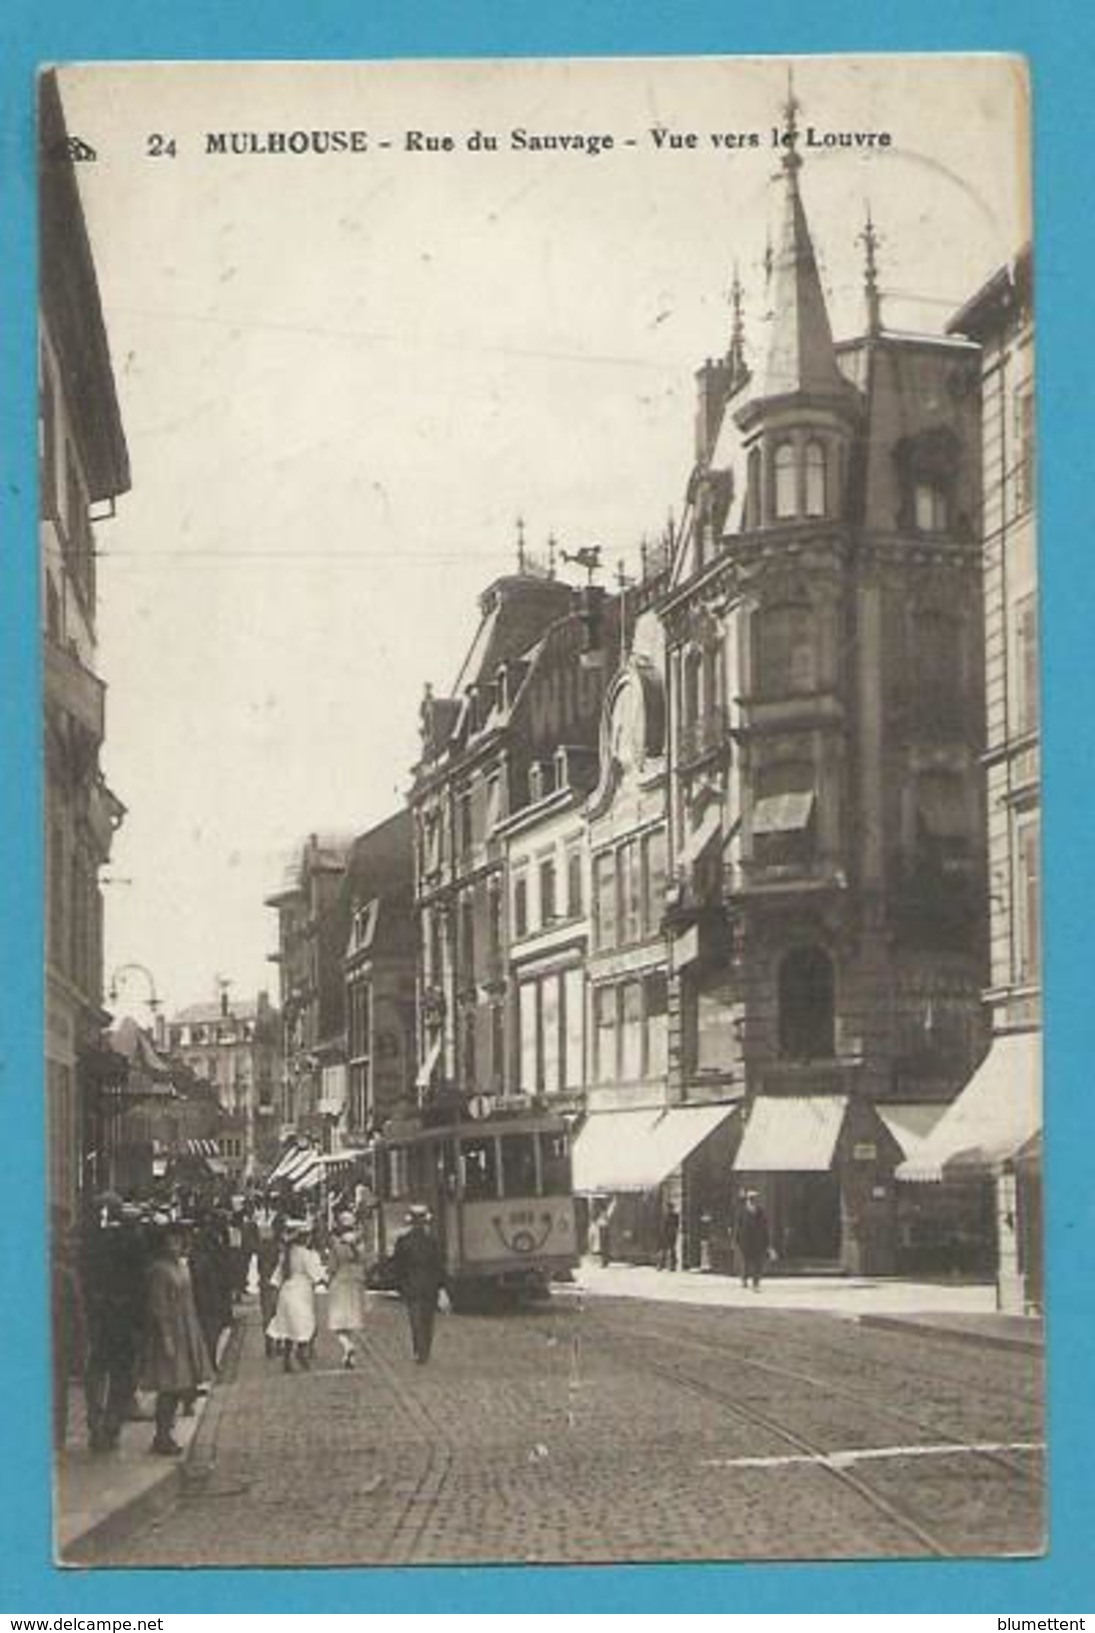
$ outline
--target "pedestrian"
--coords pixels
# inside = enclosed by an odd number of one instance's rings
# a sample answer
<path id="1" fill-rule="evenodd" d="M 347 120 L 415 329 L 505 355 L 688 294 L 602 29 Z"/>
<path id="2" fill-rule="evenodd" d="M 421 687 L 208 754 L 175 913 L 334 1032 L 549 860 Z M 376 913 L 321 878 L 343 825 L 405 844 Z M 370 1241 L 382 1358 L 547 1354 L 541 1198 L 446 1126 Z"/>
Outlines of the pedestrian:
<path id="1" fill-rule="evenodd" d="M 187 1255 L 191 1276 L 195 1307 L 207 1352 L 215 1371 L 217 1365 L 221 1336 L 227 1325 L 225 1291 L 226 1265 L 221 1232 L 215 1219 L 207 1216 L 197 1226 Z M 230 1299 L 227 1310 L 230 1315 Z"/>
<path id="2" fill-rule="evenodd" d="M 244 1204 L 241 1231 L 242 1257 L 240 1296 L 245 1296 L 251 1284 L 251 1266 L 257 1256 L 260 1239 L 260 1234 L 253 1204 L 249 1201 Z"/>
<path id="3" fill-rule="evenodd" d="M 81 1244 L 79 1279 L 83 1295 L 87 1348 L 84 1369 L 84 1390 L 89 1450 L 96 1452 L 112 1451 L 119 1446 L 121 1428 L 134 1403 L 136 1367 L 144 1320 L 146 1255 L 140 1226 L 118 1194 L 106 1193 L 99 1198 L 96 1216 L 87 1220 Z"/>
<path id="4" fill-rule="evenodd" d="M 659 1248 L 657 1266 L 659 1270 L 667 1269 L 673 1271 L 677 1270 L 678 1256 L 678 1238 L 680 1223 L 680 1214 L 670 1201 L 666 1206 L 661 1219 L 659 1234 Z"/>
<path id="5" fill-rule="evenodd" d="M 354 1212 L 347 1210 L 336 1215 L 335 1228 L 329 1245 L 327 1261 L 328 1277 L 328 1325 L 340 1345 L 344 1370 L 352 1370 L 355 1364 L 355 1336 L 364 1326 L 364 1257 Z"/>
<path id="6" fill-rule="evenodd" d="M 405 1217 L 407 1231 L 396 1242 L 393 1253 L 395 1279 L 407 1309 L 414 1361 L 423 1365 L 429 1360 L 439 1293 L 446 1280 L 441 1246 L 431 1228 L 431 1217 L 427 1207 L 414 1204 Z"/>
<path id="7" fill-rule="evenodd" d="M 246 1285 L 246 1266 L 244 1260 L 244 1246 L 243 1217 L 241 1211 L 233 1210 L 228 1213 L 227 1227 L 230 1273 L 230 1297 L 233 1303 L 241 1299 Z"/>
<path id="8" fill-rule="evenodd" d="M 599 1205 L 593 1223 L 591 1233 L 594 1251 L 599 1258 L 602 1267 L 607 1267 L 611 1264 L 612 1250 L 611 1230 L 615 1204 L 613 1200 L 605 1199 Z"/>
<path id="9" fill-rule="evenodd" d="M 182 1452 L 173 1434 L 177 1409 L 182 1399 L 192 1398 L 199 1386 L 210 1378 L 212 1370 L 196 1312 L 189 1270 L 184 1257 L 185 1233 L 179 1221 L 164 1223 L 156 1244 L 148 1281 L 148 1319 L 141 1373 L 142 1384 L 155 1393 L 155 1433 L 151 1449 L 158 1456 L 177 1456 Z"/>
<path id="10" fill-rule="evenodd" d="M 742 1287 L 752 1284 L 753 1291 L 759 1291 L 762 1273 L 768 1255 L 770 1236 L 766 1215 L 755 1190 L 748 1190 L 745 1194 L 738 1213 L 735 1229 L 735 1239 L 740 1258 Z"/>
<path id="11" fill-rule="evenodd" d="M 273 1319 L 277 1305 L 278 1287 L 271 1281 L 280 1260 L 283 1244 L 280 1221 L 268 1216 L 259 1225 L 259 1243 L 257 1251 L 257 1267 L 261 1318 L 265 1339 L 265 1351 L 268 1359 L 276 1352 L 276 1342 L 269 1334 L 268 1329 Z"/>
<path id="12" fill-rule="evenodd" d="M 311 1244 L 311 1230 L 306 1221 L 288 1221 L 281 1257 L 271 1279 L 277 1288 L 277 1301 L 274 1315 L 266 1330 L 267 1336 L 280 1345 L 284 1372 L 292 1372 L 294 1358 L 302 1369 L 309 1368 L 311 1347 L 316 1332 L 316 1290 L 325 1280 L 322 1261 Z"/>

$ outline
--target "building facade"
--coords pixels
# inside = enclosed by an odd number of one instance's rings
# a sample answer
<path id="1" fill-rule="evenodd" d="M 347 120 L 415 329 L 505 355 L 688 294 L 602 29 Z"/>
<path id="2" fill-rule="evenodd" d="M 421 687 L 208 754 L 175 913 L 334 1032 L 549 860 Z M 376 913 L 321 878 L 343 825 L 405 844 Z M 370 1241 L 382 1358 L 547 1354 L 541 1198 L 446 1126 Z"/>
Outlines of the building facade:
<path id="1" fill-rule="evenodd" d="M 103 898 L 98 877 L 125 809 L 106 783 L 99 764 L 105 729 L 105 687 L 97 673 L 95 526 L 111 516 L 115 500 L 130 487 L 129 466 L 97 281 L 55 76 L 46 73 L 39 81 L 40 270 L 39 409 L 41 603 L 44 680 L 44 767 L 46 1106 L 50 1197 L 53 1205 L 72 1217 L 82 1194 L 104 1184 L 109 1117 L 104 1100 L 119 1072 L 101 1039 L 110 1017 L 103 1010 Z"/>
<path id="2" fill-rule="evenodd" d="M 991 1016 L 992 1043 L 987 1057 L 923 1149 L 902 1168 L 910 1194 L 975 1192 L 987 1197 L 992 1216 L 990 1235 L 1000 1306 L 1013 1312 L 1042 1308 L 1042 1159 L 1040 793 L 1039 682 L 1035 482 L 1032 260 L 1028 245 L 1011 264 L 998 270 L 954 316 L 949 328 L 981 345 L 986 706 L 985 764 L 988 824 L 989 971 L 985 999 Z"/>
<path id="3" fill-rule="evenodd" d="M 322 1148 L 328 1125 L 321 1107 L 324 1066 L 345 1063 L 345 982 L 343 965 L 347 927 L 339 896 L 353 839 L 349 836 L 312 833 L 287 867 L 281 887 L 264 900 L 278 915 L 278 950 L 269 957 L 279 968 L 283 1074 L 279 1099 L 278 1137 L 298 1135 L 313 1139 Z"/>
<path id="4" fill-rule="evenodd" d="M 521 1094 L 541 1098 L 561 1111 L 574 1112 L 584 1108 L 587 1067 L 586 966 L 589 930 L 588 852 L 583 806 L 596 774 L 596 755 L 589 750 L 558 749 L 550 780 L 537 771 L 532 799 L 502 824 L 506 876 L 505 907 L 513 1029 L 512 1083 Z"/>
<path id="5" fill-rule="evenodd" d="M 186 1006 L 167 1022 L 166 1041 L 171 1058 L 182 1062 L 197 1078 L 213 1086 L 220 1106 L 231 1125 L 224 1135 L 230 1142 L 221 1154 L 240 1177 L 249 1178 L 275 1158 L 278 1144 L 278 1097 L 283 1078 L 281 1018 L 264 991 L 253 1000 L 231 1000 L 223 983 L 214 1001 Z"/>
<path id="6" fill-rule="evenodd" d="M 506 853 L 502 827 L 515 813 L 553 793 L 558 775 L 570 781 L 596 742 L 608 651 L 615 636 L 614 603 L 595 587 L 578 591 L 528 563 L 522 552 L 521 571 L 495 581 L 480 598 L 480 624 L 451 696 L 437 698 L 428 688 L 421 712 L 422 751 L 410 794 L 415 850 L 415 901 L 418 923 L 419 1096 L 445 1089 L 467 1095 L 514 1093 L 520 1072 L 514 990 L 509 973 Z"/>
<path id="7" fill-rule="evenodd" d="M 347 927 L 344 957 L 346 1044 L 343 1076 L 329 1067 L 327 1103 L 333 1119 L 331 1149 L 360 1148 L 398 1108 L 413 1104 L 416 1068 L 415 981 L 416 932 L 413 908 L 412 822 L 409 811 L 402 811 L 353 841 L 341 890 L 340 921 Z"/>
<path id="8" fill-rule="evenodd" d="M 978 348 L 963 337 L 898 334 L 883 327 L 868 224 L 865 333 L 835 344 L 803 201 L 796 109 L 788 107 L 779 186 L 784 223 L 770 271 L 771 329 L 758 367 L 747 367 L 739 291 L 727 353 L 700 369 L 696 457 L 669 590 L 660 607 L 667 643 L 670 913 L 669 1077 L 680 1100 L 742 1096 L 742 1132 L 732 1184 L 761 1191 L 781 1258 L 876 1273 L 896 1267 L 896 1164 L 902 1157 L 901 1129 L 925 1124 L 962 1086 L 982 1052 L 981 995 L 984 974 L 983 639 Z"/>

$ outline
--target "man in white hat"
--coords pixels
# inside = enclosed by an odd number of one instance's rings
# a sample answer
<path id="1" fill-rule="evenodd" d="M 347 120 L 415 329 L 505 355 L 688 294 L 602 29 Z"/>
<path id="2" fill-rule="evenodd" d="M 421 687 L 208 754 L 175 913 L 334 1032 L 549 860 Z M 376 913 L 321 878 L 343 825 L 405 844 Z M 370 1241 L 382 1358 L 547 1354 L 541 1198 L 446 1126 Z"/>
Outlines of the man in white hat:
<path id="1" fill-rule="evenodd" d="M 442 1250 L 431 1228 L 431 1215 L 425 1206 L 413 1205 L 404 1219 L 409 1229 L 396 1242 L 393 1254 L 396 1281 L 408 1311 L 413 1355 L 417 1364 L 425 1364 L 429 1359 L 439 1292 L 446 1279 Z"/>

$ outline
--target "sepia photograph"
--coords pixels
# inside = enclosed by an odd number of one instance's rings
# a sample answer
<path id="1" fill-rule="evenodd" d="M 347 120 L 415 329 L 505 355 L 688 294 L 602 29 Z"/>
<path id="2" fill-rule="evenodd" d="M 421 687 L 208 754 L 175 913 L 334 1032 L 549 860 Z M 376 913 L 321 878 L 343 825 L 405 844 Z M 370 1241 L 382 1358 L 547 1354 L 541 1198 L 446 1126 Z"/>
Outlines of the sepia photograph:
<path id="1" fill-rule="evenodd" d="M 1019 56 L 876 56 L 67 63 L 38 76 L 38 414 L 47 1165 L 54 1559 L 66 1568 L 379 1566 L 1032 1558 L 1047 1550 L 1043 1315 L 1040 766 L 1030 82 Z"/>

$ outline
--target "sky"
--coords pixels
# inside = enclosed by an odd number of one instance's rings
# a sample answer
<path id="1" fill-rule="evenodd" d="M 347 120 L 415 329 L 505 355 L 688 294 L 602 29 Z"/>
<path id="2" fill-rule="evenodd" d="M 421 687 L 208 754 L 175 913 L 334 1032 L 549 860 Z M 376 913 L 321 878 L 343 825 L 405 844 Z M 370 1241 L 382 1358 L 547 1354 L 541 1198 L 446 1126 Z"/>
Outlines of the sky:
<path id="1" fill-rule="evenodd" d="M 766 340 L 764 246 L 779 217 L 778 152 L 771 139 L 788 87 L 782 59 L 673 59 L 459 63 L 93 65 L 60 72 L 69 128 L 96 149 L 96 162 L 78 167 L 132 468 L 132 489 L 99 527 L 99 669 L 108 685 L 104 772 L 128 810 L 104 877 L 107 981 L 127 963 L 146 965 L 167 1011 L 212 996 L 223 978 L 236 998 L 276 990 L 276 916 L 262 902 L 309 831 L 362 832 L 399 808 L 410 782 L 423 684 L 446 693 L 475 630 L 481 589 L 515 565 L 518 516 L 531 550 L 601 545 L 607 582 L 680 507 L 692 461 L 694 370 L 728 343 L 728 289 L 736 264 L 744 287 L 747 355 L 759 360 Z M 864 325 L 862 224 L 868 202 L 878 233 L 884 324 L 933 333 L 1029 235 L 1026 86 L 1016 62 L 1003 58 L 805 58 L 794 67 L 804 133 L 890 133 L 891 146 L 809 146 L 801 185 L 837 338 Z M 324 131 L 364 131 L 368 151 L 310 155 L 207 152 L 208 133 Z M 612 149 L 515 150 L 512 132 L 613 137 Z M 115 1009 L 147 1019 L 145 977 L 122 976 Z"/>

